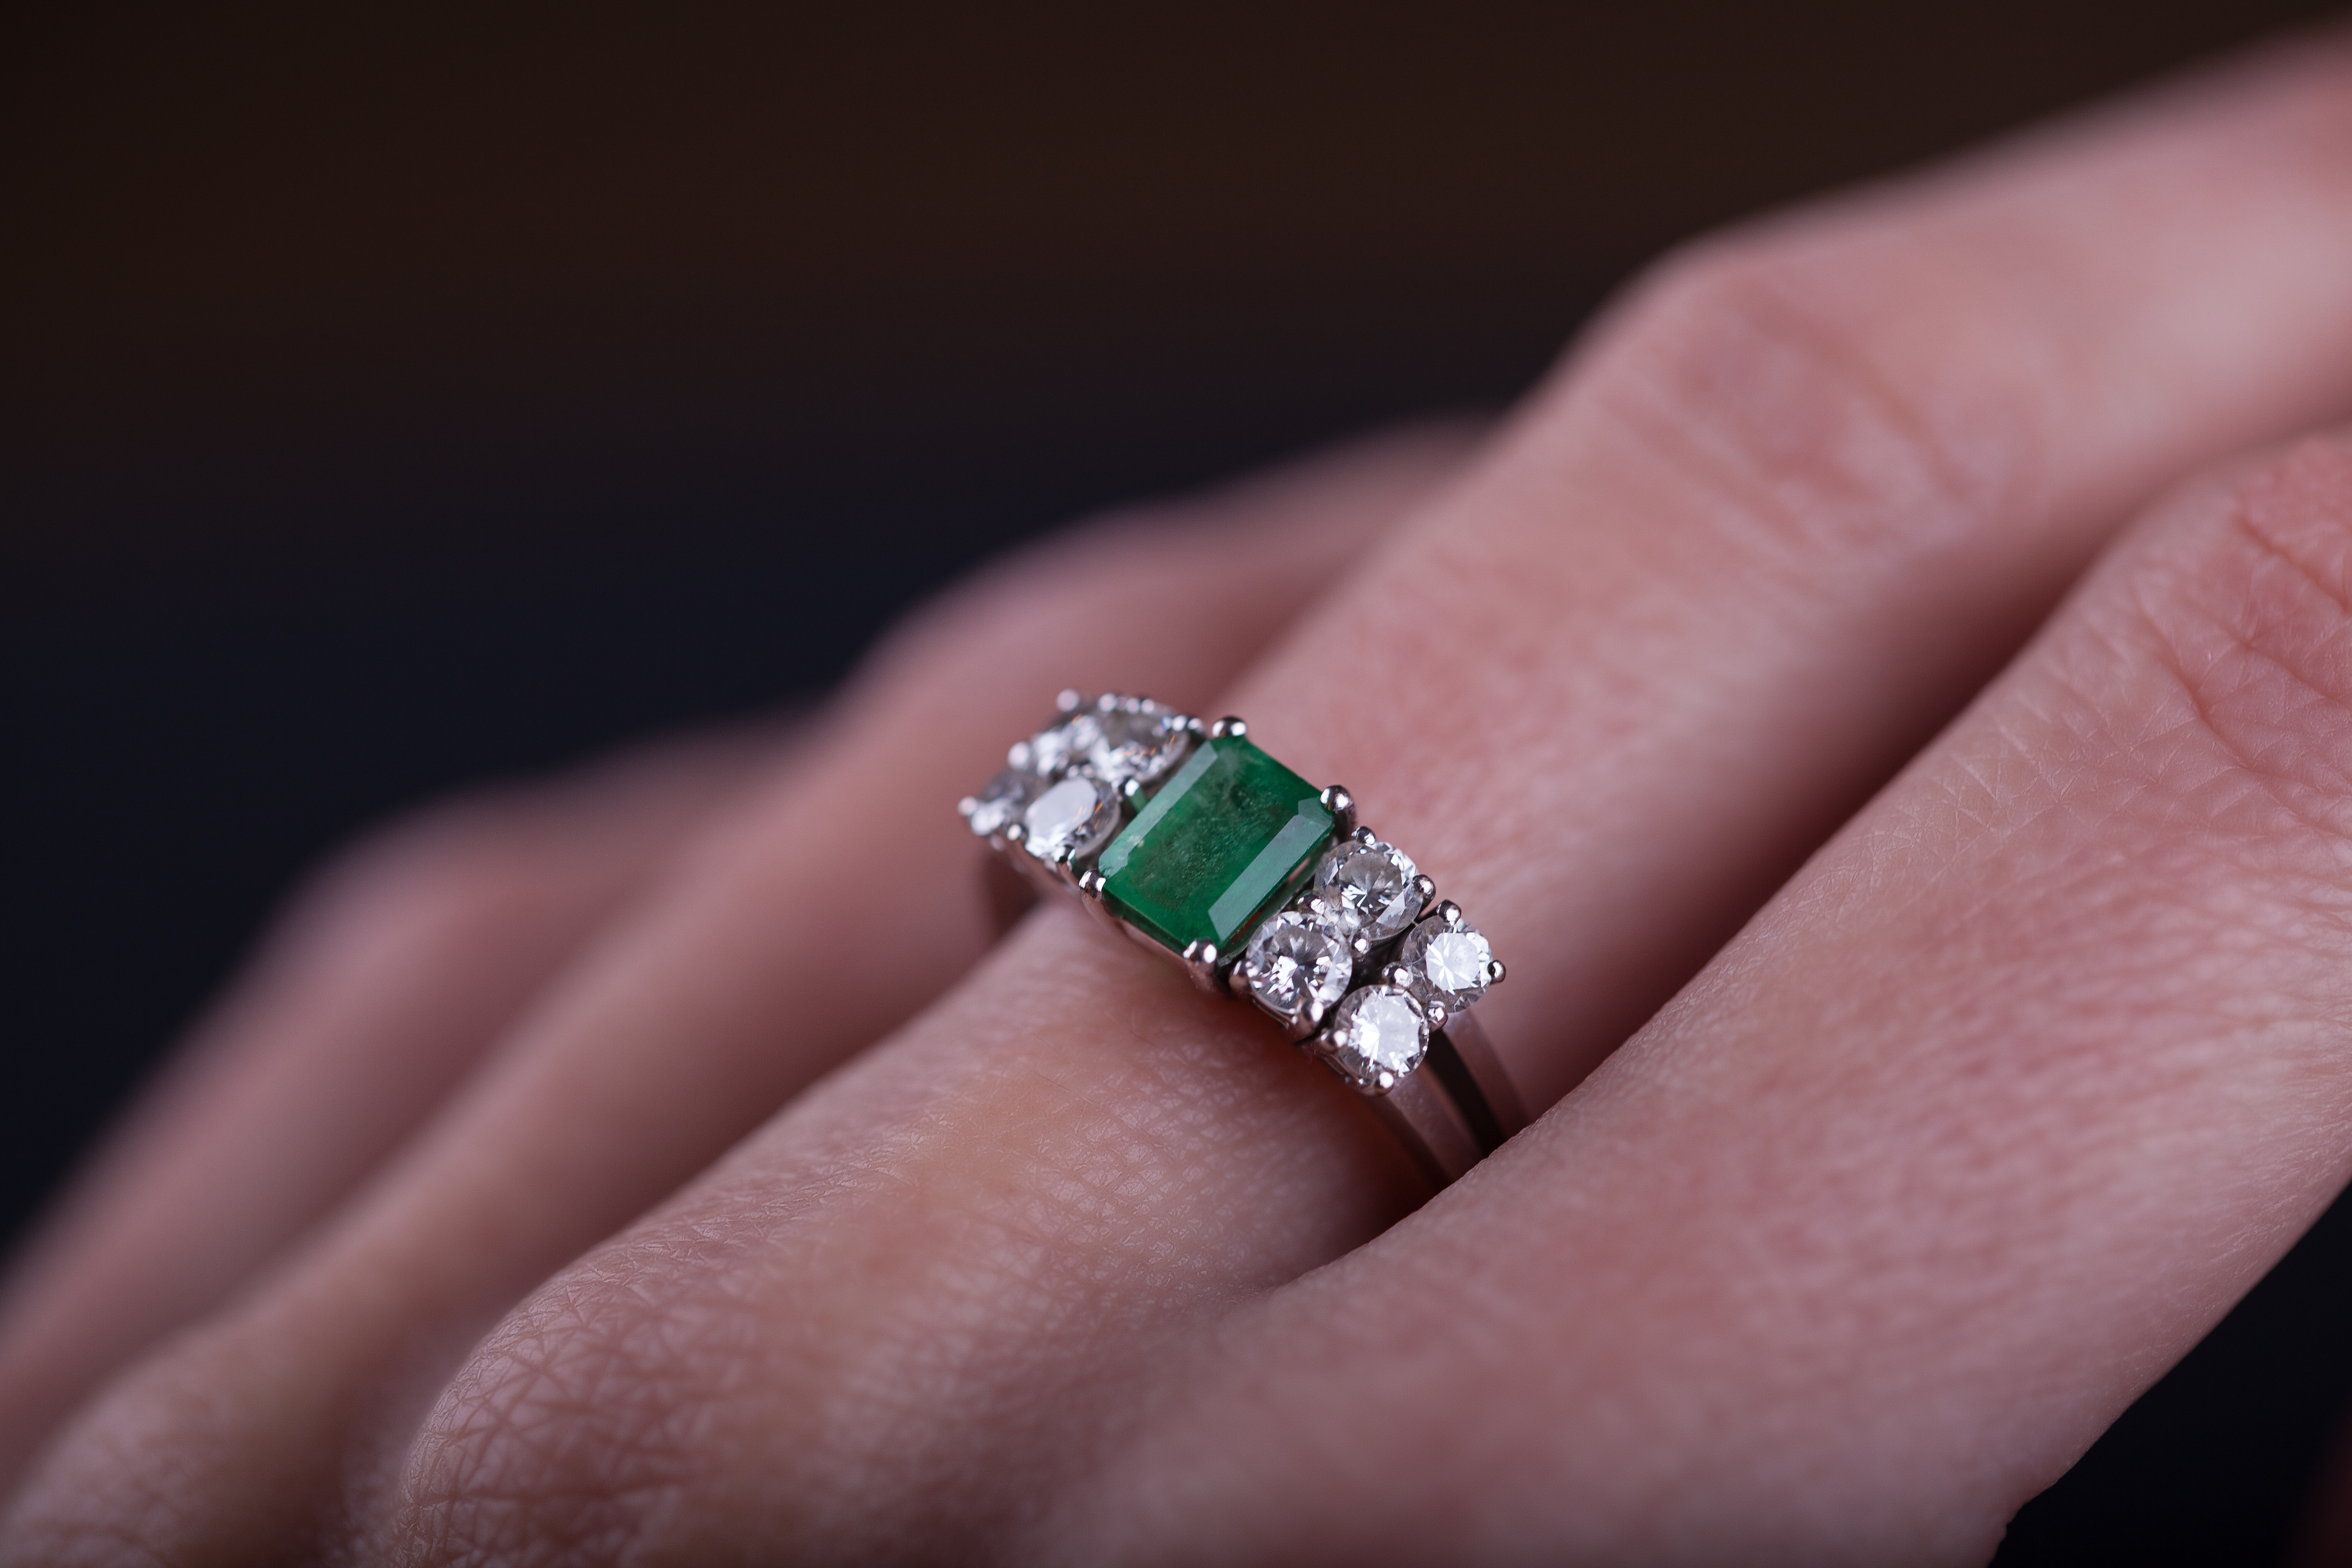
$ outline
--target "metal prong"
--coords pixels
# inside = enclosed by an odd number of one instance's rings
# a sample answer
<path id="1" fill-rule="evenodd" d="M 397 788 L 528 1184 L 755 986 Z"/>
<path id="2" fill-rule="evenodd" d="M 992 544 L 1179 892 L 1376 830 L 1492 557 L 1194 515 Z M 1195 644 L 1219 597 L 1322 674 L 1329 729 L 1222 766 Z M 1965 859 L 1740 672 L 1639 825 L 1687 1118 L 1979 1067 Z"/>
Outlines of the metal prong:
<path id="1" fill-rule="evenodd" d="M 1283 1026 L 1286 1037 L 1294 1043 L 1302 1042 L 1313 1035 L 1320 1026 L 1325 1010 L 1318 1005 L 1311 1005 L 1305 1014 L 1284 1013 L 1267 1005 L 1250 985 L 1242 966 L 1236 966 L 1227 976 L 1231 994 L 1248 1003 Z"/>
<path id="2" fill-rule="evenodd" d="M 1009 847 L 1019 847 L 1024 844 L 1026 835 L 1024 822 L 1017 820 L 1009 824 L 1001 830 L 999 835 Z"/>
<path id="3" fill-rule="evenodd" d="M 1084 702 L 1083 695 L 1075 689 L 1066 689 L 1057 694 L 1055 703 L 1057 711 L 1066 714 L 1073 712 Z"/>
<path id="4" fill-rule="evenodd" d="M 1450 927 L 1459 927 L 1463 922 L 1463 914 L 1458 905 L 1449 900 L 1441 902 L 1435 910 L 1435 916 Z"/>
<path id="5" fill-rule="evenodd" d="M 1181 955 L 1181 961 L 1196 986 L 1212 994 L 1222 995 L 1230 994 L 1223 979 L 1217 972 L 1219 954 L 1214 944 L 1196 940 L 1187 945 Z"/>
<path id="6" fill-rule="evenodd" d="M 1119 710 L 1124 706 L 1131 706 L 1135 700 L 1132 697 L 1122 698 L 1120 693 L 1107 691 L 1097 697 L 1096 705 L 1098 710 L 1107 713 Z"/>
<path id="7" fill-rule="evenodd" d="M 1075 880 L 1075 888 L 1081 897 L 1091 902 L 1100 902 L 1108 880 L 1097 868 L 1089 868 L 1078 875 Z"/>
<path id="8" fill-rule="evenodd" d="M 1345 838 L 1355 832 L 1357 806 L 1354 797 L 1344 786 L 1335 784 L 1327 786 L 1319 792 L 1318 800 L 1334 816 L 1334 837 Z"/>
<path id="9" fill-rule="evenodd" d="M 1368 847 L 1375 846 L 1379 841 L 1376 834 L 1368 826 L 1358 826 L 1351 836 L 1357 843 Z"/>
<path id="10" fill-rule="evenodd" d="M 1233 738 L 1237 739 L 1246 738 L 1247 725 L 1241 718 L 1228 715 L 1213 721 L 1207 730 L 1211 739 Z"/>
<path id="11" fill-rule="evenodd" d="M 1501 983 L 1507 974 L 1504 963 L 1499 960 L 1490 960 L 1487 966 L 1488 981 L 1489 985 Z"/>
<path id="12" fill-rule="evenodd" d="M 1416 874 L 1412 883 L 1420 901 L 1420 908 L 1424 910 L 1434 894 L 1434 883 L 1426 874 Z"/>
<path id="13" fill-rule="evenodd" d="M 1412 973 L 1404 964 L 1391 963 L 1382 969 L 1379 977 L 1381 983 L 1402 989 L 1410 990 Z"/>
<path id="14" fill-rule="evenodd" d="M 1121 781 L 1118 789 L 1123 799 L 1129 806 L 1140 806 L 1144 795 L 1143 785 L 1137 779 L 1130 777 Z"/>

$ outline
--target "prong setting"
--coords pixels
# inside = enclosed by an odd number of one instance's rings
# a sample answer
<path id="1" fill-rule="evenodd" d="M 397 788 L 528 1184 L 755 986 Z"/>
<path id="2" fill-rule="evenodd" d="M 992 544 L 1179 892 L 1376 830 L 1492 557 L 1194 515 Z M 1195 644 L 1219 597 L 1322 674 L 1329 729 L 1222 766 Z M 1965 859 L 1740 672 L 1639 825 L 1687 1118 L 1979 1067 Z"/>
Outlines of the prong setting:
<path id="1" fill-rule="evenodd" d="M 1420 1068 L 1435 1037 L 1454 1024 L 1483 1039 L 1469 1009 L 1506 972 L 1456 902 L 1437 900 L 1434 881 L 1360 821 L 1356 798 L 1342 785 L 1314 786 L 1264 754 L 1243 720 L 1230 715 L 1207 723 L 1139 696 L 1062 691 L 1048 726 L 1008 749 L 1004 772 L 957 805 L 965 825 L 1036 887 L 1074 893 L 1095 920 L 1177 960 L 1202 992 L 1244 998 L 1362 1094 L 1386 1097 Z M 1312 834 L 1261 893 L 1253 887 L 1240 913 L 1203 914 L 1242 884 L 1239 868 L 1268 847 L 1292 807 L 1271 818 L 1239 816 L 1228 798 L 1263 813 L 1271 800 L 1290 800 Z M 1438 1064 L 1452 1089 L 1423 1074 L 1405 1099 L 1494 1092 L 1461 1089 L 1461 1062 L 1448 1055 Z M 1210 845 L 1210 877 L 1182 868 L 1196 864 L 1167 844 Z M 1160 799 L 1180 774 L 1185 782 L 1175 796 Z M 1255 794 L 1225 795 L 1242 778 Z M 1243 742 L 1202 754 L 1203 742 Z"/>
<path id="2" fill-rule="evenodd" d="M 1212 994 L 1221 995 L 1229 994 L 1223 975 L 1220 973 L 1218 950 L 1213 943 L 1197 941 L 1190 943 L 1179 956 L 1195 986 Z"/>
<path id="3" fill-rule="evenodd" d="M 1351 793 L 1342 786 L 1335 784 L 1324 787 L 1318 797 L 1321 803 L 1333 815 L 1335 837 L 1343 838 L 1353 837 L 1357 826 L 1357 805 Z"/>

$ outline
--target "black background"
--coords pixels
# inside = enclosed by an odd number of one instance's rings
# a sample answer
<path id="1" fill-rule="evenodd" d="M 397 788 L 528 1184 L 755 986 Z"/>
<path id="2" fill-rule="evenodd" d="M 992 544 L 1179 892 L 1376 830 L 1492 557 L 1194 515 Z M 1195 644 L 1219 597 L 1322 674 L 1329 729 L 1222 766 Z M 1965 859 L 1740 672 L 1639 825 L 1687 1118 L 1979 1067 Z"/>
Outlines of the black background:
<path id="1" fill-rule="evenodd" d="M 903 606 L 997 548 L 1108 501 L 1195 483 L 1378 420 L 1510 399 L 1618 279 L 1680 237 L 1824 186 L 1883 174 L 2325 10 L 2296 4 L 1718 4 L 1290 7 L 1111 16 L 1102 8 L 605 9 L 139 11 L 94 5 L 0 22 L 0 1228 L 20 1226 L 108 1112 L 224 978 L 293 878 L 359 826 L 471 781 L 561 764 L 643 732 L 819 690 Z M 2352 1215 L 2340 1210 L 2013 1530 L 2003 1561 L 2273 1561 L 2352 1388 Z"/>

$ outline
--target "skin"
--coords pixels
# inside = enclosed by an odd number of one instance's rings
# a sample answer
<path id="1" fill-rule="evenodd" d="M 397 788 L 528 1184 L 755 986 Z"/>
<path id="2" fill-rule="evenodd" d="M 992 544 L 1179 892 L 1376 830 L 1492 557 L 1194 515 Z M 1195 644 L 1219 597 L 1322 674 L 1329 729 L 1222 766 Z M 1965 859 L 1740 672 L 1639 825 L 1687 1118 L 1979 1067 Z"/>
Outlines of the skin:
<path id="1" fill-rule="evenodd" d="M 173 1310 L 79 1355 L 71 1393 L 17 1423 L 16 1453 L 44 1441 L 0 1530 L 0 1563 L 1062 1561 L 1968 1562 L 2261 1275 L 2351 1174 L 2352 447 L 2304 432 L 2352 410 L 2352 48 L 2318 39 L 1921 176 L 1720 237 L 1662 265 L 1489 437 L 1379 445 L 1010 565 L 907 632 L 790 746 L 673 809 L 635 868 L 568 901 L 497 993 L 426 1052 L 440 1078 L 331 1202 L 240 1244 L 241 1269 L 154 1262 Z M 1342 782 L 1490 935 L 1512 973 L 1481 1014 L 1542 1119 L 1461 1183 L 1431 1198 L 1362 1102 L 1256 1020 L 1054 906 L 992 948 L 949 802 L 1066 682 L 1234 711 L 1307 777 Z M 0 1368 L 42 1365 L 154 1197 L 152 1112 L 13 1286 Z M 286 1100 L 225 1088 L 183 1113 L 189 1214 L 233 1233 L 245 1191 L 201 1151 L 257 1138 Z M 291 1029 L 250 1055 L 287 1072 L 338 1033 Z M 399 1035 L 361 997 L 345 1041 Z M 228 1021 L 220 1079 L 247 1073 Z"/>

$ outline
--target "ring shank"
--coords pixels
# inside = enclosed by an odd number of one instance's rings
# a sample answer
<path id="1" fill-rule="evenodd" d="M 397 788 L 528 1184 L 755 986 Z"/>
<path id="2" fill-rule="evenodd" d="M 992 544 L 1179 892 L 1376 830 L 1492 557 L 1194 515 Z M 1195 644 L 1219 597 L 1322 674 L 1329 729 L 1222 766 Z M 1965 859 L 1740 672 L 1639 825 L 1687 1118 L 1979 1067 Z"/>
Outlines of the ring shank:
<path id="1" fill-rule="evenodd" d="M 1485 1154 L 1462 1111 L 1433 1074 L 1418 1069 L 1403 1078 L 1388 1093 L 1370 1098 L 1371 1108 L 1433 1183 L 1441 1189 L 1464 1174 Z"/>
<path id="2" fill-rule="evenodd" d="M 1421 1068 L 1404 1077 L 1387 1093 L 1372 1100 L 1376 1112 L 1435 1184 L 1443 1188 L 1528 1124 L 1522 1103 L 1486 1034 L 1474 1018 L 1465 1012 L 1431 1037 L 1429 1054 Z"/>

